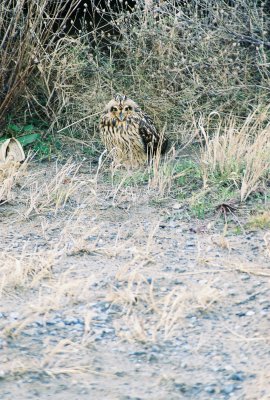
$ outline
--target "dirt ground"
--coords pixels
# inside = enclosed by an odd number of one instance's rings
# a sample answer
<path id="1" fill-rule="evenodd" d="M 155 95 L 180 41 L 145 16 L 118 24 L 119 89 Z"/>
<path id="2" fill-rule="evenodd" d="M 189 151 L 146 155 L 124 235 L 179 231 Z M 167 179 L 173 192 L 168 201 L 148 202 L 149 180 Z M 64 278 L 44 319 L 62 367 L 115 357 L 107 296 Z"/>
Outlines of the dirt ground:
<path id="1" fill-rule="evenodd" d="M 12 198 L 0 206 L 0 259 L 1 265 L 0 302 L 0 400 L 23 399 L 117 399 L 122 400 L 207 399 L 270 399 L 270 257 L 266 231 L 245 231 L 235 234 L 231 229 L 223 236 L 224 225 L 221 219 L 194 220 L 188 218 L 176 200 L 171 198 L 158 202 L 144 185 L 137 186 L 113 185 L 109 179 L 103 179 L 102 172 L 97 173 L 97 166 L 86 162 L 80 170 L 72 163 L 66 165 L 52 161 L 48 163 L 30 163 L 28 170 L 13 190 Z"/>

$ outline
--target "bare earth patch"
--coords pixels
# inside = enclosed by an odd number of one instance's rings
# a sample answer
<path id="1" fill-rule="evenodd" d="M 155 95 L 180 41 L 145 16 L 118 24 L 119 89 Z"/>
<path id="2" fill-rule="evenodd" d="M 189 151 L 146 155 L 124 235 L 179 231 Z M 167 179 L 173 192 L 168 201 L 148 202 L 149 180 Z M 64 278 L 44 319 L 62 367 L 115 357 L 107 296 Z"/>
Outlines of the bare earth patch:
<path id="1" fill-rule="evenodd" d="M 94 167 L 70 163 L 29 164 L 28 170 L 0 207 L 0 330 L 0 395 L 1 399 L 113 399 L 269 399 L 270 385 L 269 329 L 270 325 L 270 267 L 269 240 L 267 231 L 248 231 L 235 235 L 229 232 L 224 238 L 222 224 L 211 220 L 186 220 L 171 199 L 161 205 L 152 201 L 147 187 L 127 187 L 104 180 Z"/>

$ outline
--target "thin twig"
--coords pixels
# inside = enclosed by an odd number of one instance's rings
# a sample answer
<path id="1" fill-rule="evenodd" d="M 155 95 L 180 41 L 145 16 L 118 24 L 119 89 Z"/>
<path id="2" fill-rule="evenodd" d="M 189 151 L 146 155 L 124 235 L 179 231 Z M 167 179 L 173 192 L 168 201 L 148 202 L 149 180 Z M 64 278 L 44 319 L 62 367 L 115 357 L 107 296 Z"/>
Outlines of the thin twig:
<path id="1" fill-rule="evenodd" d="M 64 127 L 57 131 L 57 133 L 58 133 L 70 127 L 87 119 L 101 114 L 102 112 L 103 111 L 96 113 L 95 113 L 87 116 L 70 124 Z"/>

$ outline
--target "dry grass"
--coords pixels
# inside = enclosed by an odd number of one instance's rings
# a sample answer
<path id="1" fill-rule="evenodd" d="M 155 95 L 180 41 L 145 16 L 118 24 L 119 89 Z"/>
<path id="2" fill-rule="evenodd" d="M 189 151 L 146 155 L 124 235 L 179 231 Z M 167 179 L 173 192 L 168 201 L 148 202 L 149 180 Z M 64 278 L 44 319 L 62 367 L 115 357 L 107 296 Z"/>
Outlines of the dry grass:
<path id="1" fill-rule="evenodd" d="M 48 178 L 48 182 L 46 181 L 41 183 L 35 176 L 31 177 L 30 190 L 29 197 L 27 201 L 27 208 L 23 216 L 26 218 L 33 214 L 39 214 L 45 211 L 52 210 L 56 215 L 60 208 L 65 206 L 74 193 L 78 192 L 87 183 L 78 179 L 78 173 L 80 166 L 70 160 L 67 163 L 60 167 L 56 162 L 56 168 L 54 176 Z M 29 186 L 29 181 L 25 183 Z"/>
<path id="2" fill-rule="evenodd" d="M 164 295 L 157 291 L 153 282 L 149 284 L 146 278 L 136 270 L 134 270 L 125 274 L 125 283 L 118 289 L 114 288 L 107 298 L 107 300 L 122 307 L 123 311 L 123 317 L 115 323 L 115 327 L 120 338 L 131 341 L 152 342 L 169 339 L 178 334 L 180 329 L 184 329 L 187 323 L 186 318 L 188 314 L 196 314 L 197 311 L 206 312 L 219 300 L 221 293 L 214 286 L 213 282 L 200 286 L 191 284 L 186 287 L 180 287 L 173 289 L 168 289 Z M 123 280 L 123 276 L 121 276 L 120 282 Z"/>
<path id="3" fill-rule="evenodd" d="M 43 76 L 43 91 L 46 87 L 50 93 L 45 107 L 47 116 L 53 110 L 50 106 L 52 98 L 55 94 L 51 88 L 55 77 L 51 72 L 51 68 L 50 59 L 54 59 L 53 54 L 57 54 L 62 47 L 62 43 L 59 39 L 70 15 L 78 3 L 78 0 L 72 0 L 69 4 L 64 6 L 63 2 L 57 2 L 56 7 L 52 7 L 51 2 L 48 0 L 29 2 L 25 0 L 15 2 L 8 0 L 3 0 L 0 6 L 0 46 L 1 50 L 0 65 L 0 85 L 1 89 L 0 100 L 0 125 L 4 124 L 8 112 L 15 112 L 23 106 L 23 114 L 28 107 L 29 113 L 42 111 L 40 107 L 43 101 L 41 97 L 37 98 L 35 91 L 29 89 L 33 86 L 33 82 L 38 80 L 39 76 Z M 51 82 L 46 86 L 48 76 Z M 34 110 L 29 106 L 35 103 Z M 22 97 L 19 96 L 24 96 L 24 101 L 21 103 Z M 63 64 L 62 73 L 66 65 Z M 46 65 L 46 71 L 42 68 Z M 62 12 L 65 7 L 65 13 Z"/>
<path id="4" fill-rule="evenodd" d="M 270 258 L 270 232 L 267 232 L 264 236 L 264 240 L 266 249 L 266 253 L 269 258 Z"/>
<path id="5" fill-rule="evenodd" d="M 195 3 L 188 2 L 180 6 L 171 1 L 157 5 L 139 0 L 131 11 L 125 3 L 108 4 L 101 10 L 98 5 L 83 5 L 83 18 L 80 29 L 78 19 L 72 29 L 72 37 L 64 28 L 72 10 L 78 1 L 72 0 L 64 13 L 60 13 L 63 4 L 59 1 L 54 9 L 50 11 L 49 0 L 31 4 L 28 13 L 24 14 L 25 0 L 17 4 L 11 17 L 9 11 L 13 4 L 8 0 L 2 3 L 2 17 L 0 25 L 0 32 L 4 32 L 8 25 L 15 27 L 12 33 L 10 27 L 6 35 L 0 34 L 3 51 L 0 67 L 12 74 L 2 73 L 3 103 L 0 116 L 3 121 L 7 116 L 7 111 L 11 105 L 13 110 L 22 109 L 27 117 L 37 117 L 48 120 L 51 129 L 56 126 L 59 130 L 68 125 L 68 134 L 87 139 L 96 135 L 97 115 L 114 92 L 125 92 L 134 99 L 152 116 L 161 130 L 165 127 L 169 136 L 182 142 L 188 142 L 193 119 L 216 110 L 223 117 L 233 109 L 236 118 L 246 117 L 250 111 L 268 104 L 269 70 L 269 45 L 266 34 L 268 27 L 268 14 L 264 5 L 257 4 L 251 7 L 248 1 L 231 4 L 225 1 L 220 2 L 200 0 Z M 20 96 L 20 101 L 13 105 L 12 100 Z M 46 25 L 43 17 L 47 12 Z"/>
<path id="6" fill-rule="evenodd" d="M 43 373 L 49 376 L 95 373 L 85 355 L 95 341 L 92 306 L 107 301 L 118 310 L 113 321 L 118 338 L 132 342 L 160 342 L 177 337 L 186 330 L 201 329 L 190 323 L 190 317 L 200 318 L 204 313 L 214 311 L 224 294 L 223 285 L 212 278 L 216 273 L 223 279 L 222 273 L 236 275 L 235 271 L 268 279 L 270 268 L 243 260 L 233 254 L 233 243 L 223 236 L 215 240 L 221 251 L 229 251 L 229 257 L 208 259 L 203 248 L 201 254 L 184 255 L 199 265 L 197 270 L 187 268 L 180 276 L 189 278 L 178 284 L 166 281 L 163 269 L 171 256 L 164 255 L 167 237 L 160 235 L 161 246 L 154 240 L 159 226 L 158 217 L 152 226 L 144 213 L 140 214 L 143 221 L 134 221 L 134 228 L 122 223 L 121 218 L 134 205 L 148 208 L 153 192 L 158 200 L 171 196 L 176 203 L 186 191 L 195 201 L 210 193 L 213 187 L 233 186 L 237 191 L 240 201 L 244 201 L 269 179 L 270 141 L 269 118 L 269 46 L 265 32 L 267 25 L 266 12 L 257 4 L 252 8 L 247 0 L 230 6 L 225 2 L 209 1 L 189 2 L 181 8 L 170 2 L 162 2 L 157 6 L 151 2 L 139 2 L 131 14 L 121 6 L 117 12 L 106 5 L 105 11 L 97 11 L 109 18 L 108 29 L 93 22 L 91 28 L 71 37 L 62 31 L 70 10 L 55 31 L 54 26 L 61 5 L 59 1 L 45 24 L 43 18 L 50 0 L 34 2 L 4 0 L 0 6 L 0 46 L 1 50 L 0 71 L 0 119 L 2 124 L 14 117 L 24 124 L 28 118 L 48 121 L 51 129 L 62 129 L 75 140 L 95 138 L 97 117 L 104 104 L 116 91 L 125 92 L 134 99 L 155 119 L 155 124 L 175 142 L 190 143 L 199 140 L 201 147 L 200 162 L 193 168 L 184 165 L 174 146 L 164 160 L 158 155 L 149 166 L 137 173 L 112 166 L 108 170 L 105 153 L 100 158 L 96 174 L 85 181 L 80 174 L 80 165 L 70 160 L 64 165 L 57 164 L 54 173 L 43 176 L 32 167 L 33 174 L 25 176 L 26 162 L 18 169 L 14 166 L 0 167 L 0 202 L 7 202 L 14 198 L 15 184 L 20 183 L 20 194 L 23 205 L 19 210 L 23 223 L 28 224 L 32 246 L 8 248 L 0 254 L 0 296 L 3 301 L 18 305 L 19 319 L 6 319 L 1 334 L 2 338 L 21 340 L 25 331 L 37 320 L 47 321 L 57 313 L 63 317 L 72 314 L 80 317 L 84 326 L 74 341 L 67 335 L 77 335 L 75 331 L 58 328 L 66 338 L 55 343 L 48 338 L 48 328 L 39 358 L 23 357 L 1 366 L 5 376 L 20 376 L 31 373 Z M 160 216 L 174 221 L 183 218 L 181 209 L 178 215 L 165 207 Z M 41 251 L 32 231 L 40 222 Z M 265 232 L 263 252 L 270 258 L 269 235 Z M 267 227 L 268 214 L 264 213 L 256 223 Z M 195 279 L 196 274 L 210 276 L 201 282 Z M 23 7 L 29 4 L 29 13 L 24 16 Z M 169 239 L 179 244 L 179 238 L 171 235 Z M 91 10 L 86 10 L 85 15 L 91 17 Z M 110 208 L 112 214 L 101 211 Z M 13 7 L 15 13 L 6 12 Z M 113 213 L 120 208 L 122 213 Z"/>
<path id="7" fill-rule="evenodd" d="M 114 92 L 125 92 L 134 99 L 154 117 L 161 130 L 166 126 L 169 136 L 184 141 L 189 141 L 188 131 L 194 116 L 197 120 L 200 114 L 206 115 L 214 110 L 224 116 L 234 108 L 236 117 L 247 116 L 251 109 L 255 109 L 258 105 L 267 105 L 267 89 L 269 81 L 267 42 L 263 26 L 267 26 L 267 15 L 263 7 L 258 5 L 251 8 L 248 1 L 229 5 L 224 0 L 218 3 L 214 1 L 206 2 L 202 0 L 196 3 L 188 2 L 180 7 L 169 1 L 158 5 L 151 2 L 148 6 L 143 2 L 138 2 L 131 13 L 125 11 L 125 6 L 120 4 L 119 9 L 108 6 L 103 10 L 93 7 L 97 13 L 110 21 L 108 25 L 99 24 L 90 16 L 91 10 L 85 10 L 92 23 L 89 37 L 94 43 L 94 47 L 90 49 L 88 70 L 92 72 L 89 85 L 96 93 L 96 97 L 88 97 L 94 111 L 98 102 L 106 102 Z M 250 33 L 250 25 L 256 34 Z"/>
<path id="8" fill-rule="evenodd" d="M 95 373 L 88 364 L 78 363 L 77 352 L 82 350 L 82 346 L 67 339 L 62 339 L 56 344 L 51 344 L 48 339 L 44 343 L 44 348 L 39 359 L 33 359 L 32 357 L 22 356 L 18 356 L 15 361 L 4 362 L 1 367 L 2 377 L 14 378 L 23 377 L 24 375 L 31 374 L 45 375 L 54 378 L 63 374 L 71 376 L 76 375 L 83 375 L 88 372 Z"/>
<path id="9" fill-rule="evenodd" d="M 219 122 L 212 138 L 201 120 L 200 127 L 203 139 L 200 158 L 200 161 L 204 186 L 207 187 L 209 182 L 214 179 L 224 183 L 232 183 L 239 189 L 241 201 L 245 201 L 252 192 L 256 191 L 259 185 L 269 178 L 270 168 L 270 127 L 263 125 L 265 113 L 256 113 L 251 114 L 240 126 L 234 117 L 229 118 L 229 120 Z"/>
<path id="10" fill-rule="evenodd" d="M 4 163 L 0 163 L 0 203 L 7 202 L 13 199 L 14 195 L 14 188 L 18 183 L 22 184 L 27 174 L 27 160 L 22 164 L 17 162 L 9 161 Z"/>
<path id="11" fill-rule="evenodd" d="M 27 288 L 33 288 L 39 286 L 42 280 L 51 276 L 51 270 L 57 259 L 57 253 L 53 251 L 51 252 L 44 252 L 40 251 L 29 254 L 26 249 L 23 249 L 21 255 L 19 256 L 7 251 L 0 254 L 0 260 L 1 264 L 0 271 L 0 278 L 1 282 L 0 289 L 0 297 L 5 293 L 10 293 L 17 290 L 24 290 Z"/>
<path id="12" fill-rule="evenodd" d="M 268 210 L 266 210 L 260 213 L 256 213 L 256 214 L 251 216 L 248 221 L 247 223 L 247 227 L 253 229 L 270 229 L 270 211 Z"/>

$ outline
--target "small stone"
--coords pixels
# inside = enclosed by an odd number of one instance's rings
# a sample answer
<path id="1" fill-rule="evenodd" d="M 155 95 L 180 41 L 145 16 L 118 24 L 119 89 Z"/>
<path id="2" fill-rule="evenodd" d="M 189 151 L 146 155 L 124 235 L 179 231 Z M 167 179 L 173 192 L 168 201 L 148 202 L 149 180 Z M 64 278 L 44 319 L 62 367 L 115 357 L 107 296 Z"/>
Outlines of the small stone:
<path id="1" fill-rule="evenodd" d="M 168 291 L 169 289 L 165 287 L 160 287 L 160 291 L 163 292 L 163 293 Z"/>
<path id="2" fill-rule="evenodd" d="M 175 279 L 174 282 L 175 285 L 183 285 L 184 284 L 183 281 L 179 280 L 180 279 Z"/>
<path id="3" fill-rule="evenodd" d="M 246 313 L 246 316 L 251 316 L 255 314 L 256 313 L 252 310 L 248 310 Z"/>
<path id="4" fill-rule="evenodd" d="M 182 362 L 180 366 L 180 367 L 184 369 L 187 368 L 187 363 L 186 362 Z"/>
<path id="5" fill-rule="evenodd" d="M 4 370 L 0 370 L 0 379 L 3 379 L 5 376 L 6 375 Z"/>
<path id="6" fill-rule="evenodd" d="M 227 364 L 229 365 L 225 365 L 224 368 L 225 371 L 234 371 L 234 369 L 231 365 Z"/>
<path id="7" fill-rule="evenodd" d="M 242 372 L 236 372 L 232 374 L 229 379 L 236 381 L 244 381 L 244 378 Z"/>
<path id="8" fill-rule="evenodd" d="M 228 384 L 230 385 L 227 385 L 220 391 L 224 394 L 230 394 L 234 391 L 235 387 L 233 384 Z"/>
<path id="9" fill-rule="evenodd" d="M 246 316 L 246 313 L 241 311 L 237 313 L 236 312 L 236 316 L 242 317 Z"/>
<path id="10" fill-rule="evenodd" d="M 139 357 L 147 354 L 146 351 L 137 351 L 129 353 L 130 356 L 134 356 Z"/>
<path id="11" fill-rule="evenodd" d="M 55 320 L 49 320 L 51 321 L 47 321 L 46 324 L 48 326 L 54 326 L 56 324 Z"/>
<path id="12" fill-rule="evenodd" d="M 10 319 L 15 320 L 19 319 L 19 313 L 15 312 L 11 312 L 9 315 Z"/>
<path id="13" fill-rule="evenodd" d="M 66 325 L 65 324 L 63 321 L 61 321 L 57 323 L 57 328 L 61 328 L 59 329 L 64 328 L 65 328 Z"/>
<path id="14" fill-rule="evenodd" d="M 148 362 L 153 363 L 153 362 L 157 362 L 158 361 L 158 357 L 154 354 L 151 354 L 147 357 L 148 361 Z"/>
<path id="15" fill-rule="evenodd" d="M 123 371 L 119 371 L 114 374 L 118 377 L 124 377 L 126 374 L 127 373 Z"/>
<path id="16" fill-rule="evenodd" d="M 105 330 L 104 328 L 100 336 L 103 338 L 110 335 L 115 333 L 115 330 L 111 328 L 106 328 Z"/>
<path id="17" fill-rule="evenodd" d="M 67 318 L 64 320 L 64 324 L 67 325 L 75 325 L 80 324 L 78 325 L 82 325 L 85 323 L 81 320 L 76 318 L 69 317 L 71 318 Z"/>
<path id="18" fill-rule="evenodd" d="M 2 349 L 7 346 L 7 341 L 3 339 L 0 338 L 0 349 Z"/>
<path id="19" fill-rule="evenodd" d="M 204 390 L 209 394 L 214 394 L 215 392 L 215 388 L 212 386 L 206 386 Z"/>

